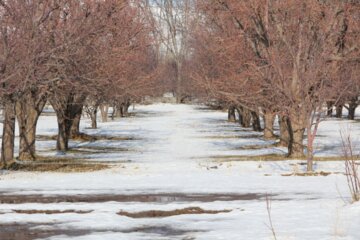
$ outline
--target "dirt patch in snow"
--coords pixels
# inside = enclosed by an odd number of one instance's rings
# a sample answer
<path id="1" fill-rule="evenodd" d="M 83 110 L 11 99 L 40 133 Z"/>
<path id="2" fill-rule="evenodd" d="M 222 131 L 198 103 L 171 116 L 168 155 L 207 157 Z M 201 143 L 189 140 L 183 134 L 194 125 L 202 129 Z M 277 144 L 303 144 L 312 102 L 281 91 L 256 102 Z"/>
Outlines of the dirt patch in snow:
<path id="1" fill-rule="evenodd" d="M 80 133 L 80 134 L 72 138 L 71 140 L 87 142 L 86 141 L 92 142 L 94 141 L 105 140 L 122 141 L 129 140 L 141 140 L 141 139 L 133 137 L 127 136 L 120 136 L 100 135 L 91 135 L 83 133 Z M 36 139 L 42 141 L 57 140 L 57 135 L 38 135 L 37 134 Z"/>
<path id="2" fill-rule="evenodd" d="M 69 238 L 89 235 L 93 234 L 110 233 L 135 233 L 154 234 L 158 235 L 162 237 L 172 237 L 183 236 L 182 239 L 195 239 L 192 237 L 187 235 L 198 232 L 203 232 L 200 230 L 186 230 L 174 228 L 170 226 L 144 226 L 128 229 L 84 229 L 69 229 L 57 228 L 56 224 L 42 223 L 27 223 L 23 224 L 15 223 L 10 224 L 0 224 L 0 239 L 13 240 L 27 240 L 42 239 L 56 236 L 60 235 Z"/>
<path id="3" fill-rule="evenodd" d="M 82 211 L 84 210 L 12 210 L 13 212 L 21 214 L 59 214 L 72 213 L 81 214 L 85 214 L 93 212 L 92 210 Z"/>
<path id="4" fill-rule="evenodd" d="M 337 172 L 327 172 L 321 171 L 319 172 L 297 172 L 285 174 L 280 174 L 283 176 L 327 176 L 333 174 L 343 174 L 345 173 Z"/>
<path id="5" fill-rule="evenodd" d="M 28 162 L 25 161 L 22 163 L 15 161 L 7 164 L 7 166 L 1 168 L 3 169 L 15 171 L 24 171 L 47 172 L 89 172 L 103 170 L 109 168 L 110 166 L 106 164 L 96 163 L 77 162 L 71 159 L 52 159 L 50 160 L 40 160 Z"/>
<path id="6" fill-rule="evenodd" d="M 12 224 L 0 224 L 0 239 L 13 240 L 29 240 L 47 238 L 52 236 L 61 235 L 65 235 L 69 237 L 74 237 L 81 236 L 92 232 L 89 230 L 85 230 L 69 229 L 65 230 L 59 229 L 52 229 L 55 224 L 44 223 L 40 223 L 36 224 L 34 223 L 22 224 L 14 223 Z M 50 227 L 51 229 L 46 229 Z"/>
<path id="7" fill-rule="evenodd" d="M 94 194 L 84 195 L 43 195 L 39 194 L 27 195 L 21 195 L 2 193 L 0 196 L 0 203 L 5 204 L 37 203 L 46 203 L 69 202 L 85 202 L 89 203 L 100 202 L 108 202 L 112 201 L 117 202 L 141 202 L 162 203 L 185 202 L 203 202 L 226 201 L 232 201 L 245 200 L 243 201 L 260 200 L 265 199 L 266 195 L 253 193 L 245 194 L 184 194 L 180 193 L 158 194 L 138 194 L 132 195 L 110 194 L 106 194 L 98 195 Z"/>
<path id="8" fill-rule="evenodd" d="M 187 207 L 189 208 L 178 209 L 166 211 L 158 210 L 143 211 L 139 212 L 135 212 L 131 213 L 132 212 L 121 211 L 117 213 L 119 215 L 128 217 L 133 218 L 161 218 L 180 215 L 197 214 L 209 214 L 228 213 L 232 211 L 230 210 L 205 210 L 199 207 Z"/>

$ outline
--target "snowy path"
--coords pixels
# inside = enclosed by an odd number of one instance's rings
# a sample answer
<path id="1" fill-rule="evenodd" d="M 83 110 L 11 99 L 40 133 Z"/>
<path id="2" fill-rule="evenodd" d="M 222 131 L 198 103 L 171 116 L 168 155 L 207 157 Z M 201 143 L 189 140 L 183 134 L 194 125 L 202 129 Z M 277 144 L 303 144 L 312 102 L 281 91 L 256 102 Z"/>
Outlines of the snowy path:
<path id="1" fill-rule="evenodd" d="M 72 142 L 71 146 L 88 150 L 97 147 L 106 147 L 108 152 L 96 153 L 85 157 L 100 161 L 111 162 L 115 164 L 111 169 L 88 173 L 3 173 L 0 177 L 0 239 L 34 239 L 38 238 L 59 239 L 144 239 L 148 240 L 167 239 L 202 239 L 206 240 L 219 239 L 272 239 L 271 232 L 268 227 L 265 194 L 272 194 L 272 215 L 278 239 L 321 240 L 333 239 L 350 240 L 360 239 L 360 234 L 357 229 L 360 224 L 360 204 L 349 205 L 344 203 L 343 196 L 348 197 L 345 177 L 341 174 L 335 174 L 325 177 L 285 177 L 281 175 L 303 168 L 299 161 L 270 162 L 230 161 L 234 156 L 280 153 L 285 150 L 280 148 L 247 149 L 249 145 L 268 145 L 273 143 L 260 139 L 259 134 L 226 122 L 226 113 L 207 110 L 197 106 L 160 104 L 136 107 L 136 117 L 107 123 L 99 123 L 99 129 L 95 130 L 86 129 L 87 121 L 82 122 L 83 131 L 89 134 L 98 134 L 130 138 L 124 141 L 108 140 L 89 142 Z M 228 213 L 193 215 L 182 215 L 163 218 L 133 218 L 117 215 L 119 211 L 137 212 L 147 210 L 172 210 L 186 207 L 200 207 L 207 210 L 232 210 Z M 40 119 L 38 133 L 42 135 L 56 134 L 56 124 L 54 116 L 47 116 Z M 15 210 L 66 210 L 89 211 L 83 214 L 75 213 L 49 214 L 25 214 Z M 343 164 L 339 162 L 327 162 L 316 165 L 319 170 L 332 171 L 343 171 Z M 54 141 L 38 141 L 37 146 L 41 153 L 53 155 Z M 330 143 L 332 136 L 326 136 L 328 127 L 334 127 L 334 123 L 326 122 L 323 129 L 321 144 Z M 69 153 L 69 156 L 83 157 L 84 153 Z M 13 201 L 14 195 L 20 195 L 23 201 Z M 229 159 L 229 161 L 221 162 L 214 159 Z M 336 149 L 336 142 L 330 149 Z M 128 151 L 114 151 L 121 148 Z"/>

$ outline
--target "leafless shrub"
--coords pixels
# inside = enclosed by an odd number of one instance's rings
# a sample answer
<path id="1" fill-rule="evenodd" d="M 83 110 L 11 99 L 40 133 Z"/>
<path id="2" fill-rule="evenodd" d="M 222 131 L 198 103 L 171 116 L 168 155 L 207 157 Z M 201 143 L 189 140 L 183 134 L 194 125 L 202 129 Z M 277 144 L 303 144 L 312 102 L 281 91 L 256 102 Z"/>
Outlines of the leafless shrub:
<path id="1" fill-rule="evenodd" d="M 359 168 L 354 151 L 354 147 L 350 132 L 349 130 L 345 131 L 341 131 L 342 147 L 343 155 L 345 159 L 345 174 L 347 178 L 347 182 L 351 195 L 353 201 L 355 202 L 360 200 L 360 176 L 358 166 Z"/>

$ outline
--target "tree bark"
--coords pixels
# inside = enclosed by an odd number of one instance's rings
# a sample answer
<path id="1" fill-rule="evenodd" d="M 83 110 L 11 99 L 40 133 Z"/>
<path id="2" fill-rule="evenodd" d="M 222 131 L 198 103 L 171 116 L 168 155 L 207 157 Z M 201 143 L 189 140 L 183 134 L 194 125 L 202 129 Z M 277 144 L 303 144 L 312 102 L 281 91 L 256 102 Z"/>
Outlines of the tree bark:
<path id="1" fill-rule="evenodd" d="M 351 99 L 349 103 L 348 115 L 348 119 L 353 120 L 355 119 L 355 112 L 358 105 L 357 100 L 356 98 L 352 99 Z"/>
<path id="2" fill-rule="evenodd" d="M 46 99 L 45 95 L 42 95 L 37 92 L 32 92 L 25 94 L 23 98 L 16 102 L 16 114 L 19 126 L 19 136 L 20 140 L 19 151 L 19 160 L 36 160 L 36 150 L 35 146 L 36 140 L 36 128 L 39 117 L 46 103 Z"/>
<path id="3" fill-rule="evenodd" d="M 236 122 L 235 106 L 229 106 L 228 111 L 228 121 L 231 122 Z"/>
<path id="4" fill-rule="evenodd" d="M 343 105 L 337 105 L 336 108 L 336 118 L 341 118 L 342 116 Z"/>
<path id="5" fill-rule="evenodd" d="M 129 100 L 126 101 L 126 102 L 122 104 L 122 117 L 127 117 L 129 116 L 129 112 L 128 112 L 130 105 L 131 105 Z"/>
<path id="6" fill-rule="evenodd" d="M 235 108 L 238 113 L 239 120 L 238 118 L 239 125 L 240 124 L 242 124 L 243 120 L 242 111 L 242 107 L 235 107 Z"/>
<path id="7" fill-rule="evenodd" d="M 96 129 L 97 127 L 97 106 L 95 106 L 92 110 L 90 114 L 91 122 L 91 127 L 92 129 Z"/>
<path id="8" fill-rule="evenodd" d="M 101 104 L 100 107 L 101 118 L 102 122 L 107 122 L 108 120 L 108 115 L 109 105 L 105 104 Z"/>
<path id="9" fill-rule="evenodd" d="M 80 111 L 76 113 L 71 126 L 70 133 L 69 137 L 70 139 L 75 138 L 80 135 L 80 124 L 82 113 L 83 108 L 82 106 Z"/>
<path id="10" fill-rule="evenodd" d="M 327 116 L 330 117 L 332 116 L 333 112 L 333 107 L 334 103 L 330 101 L 328 101 L 327 104 Z"/>
<path id="11" fill-rule="evenodd" d="M 56 147 L 58 151 L 64 152 L 68 150 L 68 144 L 70 137 L 71 129 L 74 120 L 79 113 L 81 113 L 86 96 L 80 94 L 70 93 L 66 94 L 55 94 L 50 98 L 50 102 L 55 110 L 57 116 L 58 126 L 58 132 L 57 143 Z"/>
<path id="12" fill-rule="evenodd" d="M 1 157 L 1 161 L 2 163 L 5 168 L 8 162 L 13 160 L 14 159 L 14 155 L 15 127 L 15 103 L 11 101 L 7 102 L 5 102 L 4 107 L 4 116 L 3 129 L 2 140 Z"/>
<path id="13" fill-rule="evenodd" d="M 288 148 L 288 156 L 294 158 L 302 158 L 305 156 L 304 153 L 304 149 L 303 142 L 305 129 L 306 127 L 304 119 L 303 120 L 304 116 L 300 115 L 297 113 L 290 116 L 289 132 L 290 136 L 290 142 Z"/>
<path id="14" fill-rule="evenodd" d="M 280 130 L 280 146 L 287 147 L 289 147 L 290 140 L 289 127 L 290 129 L 289 124 L 290 124 L 289 120 L 287 116 L 284 116 L 278 115 L 278 118 Z"/>
<path id="15" fill-rule="evenodd" d="M 261 132 L 262 130 L 259 116 L 255 111 L 251 111 L 252 122 L 252 126 L 254 131 Z"/>
<path id="16" fill-rule="evenodd" d="M 274 112 L 269 111 L 265 111 L 264 116 L 264 138 L 267 139 L 274 139 L 275 135 L 274 134 L 274 123 L 276 115 L 276 114 L 272 113 Z"/>
<path id="17" fill-rule="evenodd" d="M 240 122 L 242 127 L 247 128 L 251 127 L 251 121 L 252 117 L 251 115 L 251 111 L 243 107 L 239 107 L 239 112 L 241 116 L 241 122 Z"/>

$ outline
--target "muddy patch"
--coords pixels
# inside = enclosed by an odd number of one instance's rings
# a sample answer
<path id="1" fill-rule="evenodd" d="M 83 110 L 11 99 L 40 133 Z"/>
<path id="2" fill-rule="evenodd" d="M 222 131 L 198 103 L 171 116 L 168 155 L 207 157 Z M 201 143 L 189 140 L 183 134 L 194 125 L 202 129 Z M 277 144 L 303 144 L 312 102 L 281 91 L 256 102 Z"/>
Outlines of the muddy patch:
<path id="1" fill-rule="evenodd" d="M 138 233 L 158 235 L 160 237 L 173 237 L 184 236 L 183 240 L 184 239 L 195 239 L 186 235 L 204 231 L 198 230 L 186 230 L 170 227 L 172 226 L 142 226 L 134 228 L 128 229 L 95 229 L 97 230 L 89 229 L 67 229 L 57 228 L 56 224 L 42 223 L 34 224 L 36 223 L 32 223 L 22 224 L 14 223 L 12 224 L 0 224 L 0 239 L 9 240 L 30 240 L 47 238 L 56 236 L 60 235 L 64 236 L 68 238 L 84 236 L 92 234 L 111 233 L 126 233 L 124 234 Z"/>
<path id="2" fill-rule="evenodd" d="M 7 166 L 1 168 L 8 170 L 15 171 L 23 171 L 46 172 L 89 172 L 98 171 L 110 168 L 110 165 L 99 163 L 94 163 L 78 162 L 67 159 L 63 161 L 61 160 L 41 161 L 27 162 L 21 163 L 15 161 L 7 164 Z"/>
<path id="3" fill-rule="evenodd" d="M 74 210 L 70 209 L 72 210 L 12 210 L 13 212 L 21 214 L 56 214 L 77 213 L 75 214 L 87 214 L 93 212 L 92 210 L 82 211 L 84 210 Z"/>
<path id="4" fill-rule="evenodd" d="M 333 174 L 343 174 L 345 173 L 337 172 L 327 172 L 321 171 L 319 172 L 295 172 L 291 173 L 281 174 L 281 176 L 325 176 L 325 177 L 330 175 Z"/>
<path id="5" fill-rule="evenodd" d="M 246 201 L 257 200 L 264 200 L 267 194 L 257 194 L 255 193 L 243 194 L 179 194 L 175 193 L 169 194 L 148 194 L 126 195 L 113 194 L 91 195 L 43 195 L 39 194 L 29 195 L 13 195 L 4 193 L 0 195 L 0 203 L 5 204 L 37 203 L 41 203 L 76 202 L 96 203 L 97 202 L 108 202 L 112 201 L 117 202 L 138 202 L 161 203 L 186 202 L 203 202 L 226 201 L 233 201 L 242 200 Z"/>
<path id="6" fill-rule="evenodd" d="M 37 239 L 46 238 L 58 235 L 65 235 L 69 237 L 75 237 L 90 234 L 92 230 L 82 230 L 72 229 L 74 230 L 69 229 L 65 230 L 59 229 L 47 229 L 48 227 L 52 228 L 55 224 L 43 223 L 37 224 L 33 223 L 23 224 L 14 223 L 12 224 L 0 224 L 0 239 L 9 240 L 30 240 Z"/>
<path id="7" fill-rule="evenodd" d="M 122 141 L 124 141 L 129 140 L 127 141 L 134 140 L 140 140 L 142 139 L 130 136 L 121 136 L 101 135 L 91 135 L 83 133 L 80 134 L 72 138 L 71 140 L 86 142 L 88 141 L 91 142 L 103 140 Z M 44 141 L 48 141 L 52 140 L 56 141 L 57 139 L 57 135 L 37 135 L 36 138 L 37 140 Z"/>
<path id="8" fill-rule="evenodd" d="M 119 215 L 128 217 L 133 218 L 161 218 L 175 216 L 179 215 L 206 214 L 211 214 L 228 213 L 232 211 L 230 210 L 205 210 L 199 207 L 187 207 L 189 208 L 178 209 L 166 211 L 158 210 L 152 210 L 148 211 L 136 212 L 130 213 L 132 212 L 121 211 L 117 213 Z"/>

